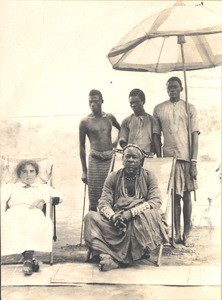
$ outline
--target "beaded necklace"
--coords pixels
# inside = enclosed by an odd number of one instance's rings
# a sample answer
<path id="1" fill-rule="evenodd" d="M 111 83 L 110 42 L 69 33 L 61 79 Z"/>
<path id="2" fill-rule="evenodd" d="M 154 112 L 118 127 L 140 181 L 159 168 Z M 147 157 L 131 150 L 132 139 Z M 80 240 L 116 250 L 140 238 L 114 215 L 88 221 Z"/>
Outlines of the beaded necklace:
<path id="1" fill-rule="evenodd" d="M 132 177 L 128 177 L 125 175 L 124 174 L 124 178 L 129 181 L 135 180 L 137 175 L 136 175 Z"/>
<path id="2" fill-rule="evenodd" d="M 126 197 L 139 197 L 139 192 L 137 188 L 137 179 L 138 181 L 137 173 L 135 176 L 128 178 L 130 177 L 127 177 L 124 173 L 123 180 L 123 195 Z M 129 186 L 128 189 L 125 183 L 125 178 L 127 182 L 128 179 L 128 181 L 133 183 L 132 181 L 134 181 L 134 188 L 132 190 Z"/>

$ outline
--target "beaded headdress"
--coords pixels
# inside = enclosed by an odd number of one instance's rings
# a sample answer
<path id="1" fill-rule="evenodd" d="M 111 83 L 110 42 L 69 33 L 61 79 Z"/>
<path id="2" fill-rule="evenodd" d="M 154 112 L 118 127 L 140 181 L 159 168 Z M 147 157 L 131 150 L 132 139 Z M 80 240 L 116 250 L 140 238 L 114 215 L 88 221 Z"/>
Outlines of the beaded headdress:
<path id="1" fill-rule="evenodd" d="M 139 150 L 140 154 L 141 153 L 143 159 L 144 155 L 144 152 L 138 145 L 134 144 L 127 144 L 123 149 L 123 154 L 124 152 L 127 148 L 135 147 L 133 148 L 137 148 L 135 149 Z"/>

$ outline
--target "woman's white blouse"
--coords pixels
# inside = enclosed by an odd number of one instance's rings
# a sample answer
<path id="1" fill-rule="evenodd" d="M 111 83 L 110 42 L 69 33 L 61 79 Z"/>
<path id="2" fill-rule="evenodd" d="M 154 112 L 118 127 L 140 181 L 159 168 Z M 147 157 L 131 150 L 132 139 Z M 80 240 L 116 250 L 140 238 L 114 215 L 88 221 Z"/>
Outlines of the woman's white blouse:
<path id="1" fill-rule="evenodd" d="M 6 202 L 9 207 L 12 207 L 16 205 L 31 205 L 34 201 L 42 199 L 46 203 L 50 202 L 50 197 L 58 197 L 63 198 L 61 197 L 63 196 L 50 186 L 46 184 L 38 183 L 40 182 L 35 182 L 29 187 L 24 187 L 27 185 L 20 181 L 14 184 L 9 184 L 2 186 L 1 191 L 1 201 L 2 205 L 6 204 Z"/>

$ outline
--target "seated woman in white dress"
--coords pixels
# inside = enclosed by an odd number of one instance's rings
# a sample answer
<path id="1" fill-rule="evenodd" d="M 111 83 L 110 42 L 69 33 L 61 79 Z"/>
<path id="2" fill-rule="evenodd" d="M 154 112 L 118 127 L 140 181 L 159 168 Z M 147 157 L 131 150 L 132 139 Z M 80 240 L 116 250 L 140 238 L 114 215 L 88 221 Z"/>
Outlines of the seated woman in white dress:
<path id="1" fill-rule="evenodd" d="M 52 252 L 52 222 L 50 218 L 45 216 L 42 210 L 44 204 L 50 202 L 51 197 L 59 197 L 61 203 L 61 194 L 47 184 L 40 183 L 38 176 L 39 172 L 39 166 L 34 160 L 23 160 L 17 165 L 16 170 L 18 181 L 14 184 L 8 184 L 2 187 L 1 191 L 2 213 L 2 222 L 1 220 L 2 235 L 1 252 L 2 256 L 22 253 L 24 259 L 22 272 L 26 275 L 31 275 L 32 273 L 34 251 L 48 252 Z"/>

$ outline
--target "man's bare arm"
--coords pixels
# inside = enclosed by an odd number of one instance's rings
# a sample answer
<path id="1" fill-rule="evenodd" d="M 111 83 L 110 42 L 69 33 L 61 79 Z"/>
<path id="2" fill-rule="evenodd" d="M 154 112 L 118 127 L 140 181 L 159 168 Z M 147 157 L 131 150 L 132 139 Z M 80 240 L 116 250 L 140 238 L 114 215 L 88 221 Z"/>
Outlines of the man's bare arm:
<path id="1" fill-rule="evenodd" d="M 192 133 L 192 144 L 191 155 L 191 159 L 197 159 L 198 153 L 198 147 L 199 133 L 196 131 Z"/>
<path id="2" fill-rule="evenodd" d="M 112 123 L 114 127 L 116 127 L 119 131 L 120 129 L 120 125 L 114 116 L 112 116 L 113 118 L 113 123 Z"/>
<path id="3" fill-rule="evenodd" d="M 191 178 L 191 179 L 196 180 L 197 178 L 198 173 L 197 168 L 197 164 L 198 146 L 198 138 L 199 132 L 195 131 L 196 132 L 193 132 L 191 137 L 192 139 L 191 157 L 190 167 L 189 171 Z"/>
<path id="4" fill-rule="evenodd" d="M 114 142 L 112 143 L 114 148 L 116 148 L 117 144 L 118 144 L 119 136 L 120 125 L 116 119 L 111 113 L 110 115 L 112 123 L 112 124 L 118 131 L 118 135 Z"/>
<path id="5" fill-rule="evenodd" d="M 161 148 L 161 138 L 159 134 L 154 133 L 153 136 L 153 140 L 154 144 L 157 157 L 162 157 Z"/>
<path id="6" fill-rule="evenodd" d="M 82 176 L 81 178 L 84 183 L 87 183 L 87 173 L 86 156 L 85 144 L 86 140 L 86 129 L 84 124 L 82 120 L 79 127 L 79 148 L 80 158 L 82 166 Z"/>

